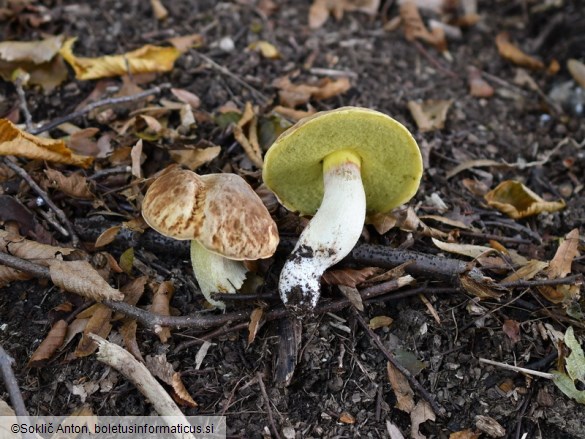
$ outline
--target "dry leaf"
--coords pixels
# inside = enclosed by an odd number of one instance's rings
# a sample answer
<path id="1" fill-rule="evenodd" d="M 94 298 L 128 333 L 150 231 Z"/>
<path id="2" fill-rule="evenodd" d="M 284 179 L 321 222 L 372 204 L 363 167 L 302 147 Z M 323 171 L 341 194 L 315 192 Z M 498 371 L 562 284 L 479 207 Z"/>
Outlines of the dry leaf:
<path id="1" fill-rule="evenodd" d="M 157 20 L 164 20 L 169 17 L 168 16 L 168 11 L 162 3 L 161 0 L 151 0 L 151 5 L 154 15 Z"/>
<path id="2" fill-rule="evenodd" d="M 387 364 L 387 375 L 397 400 L 395 407 L 402 411 L 410 414 L 415 407 L 414 398 L 414 393 L 406 377 L 388 361 Z"/>
<path id="3" fill-rule="evenodd" d="M 579 245 L 579 229 L 575 228 L 568 233 L 563 241 L 558 248 L 553 258 L 550 262 L 547 272 L 548 277 L 551 279 L 562 278 L 571 273 L 571 267 L 572 263 L 579 253 L 578 249 Z"/>
<path id="4" fill-rule="evenodd" d="M 62 255 L 67 256 L 76 251 L 72 248 L 61 247 L 38 243 L 34 241 L 28 240 L 19 235 L 8 232 L 4 230 L 0 230 L 0 251 L 4 252 L 23 259 L 32 260 L 43 265 L 47 265 L 45 260 L 51 260 Z"/>
<path id="5" fill-rule="evenodd" d="M 173 395 L 176 402 L 181 405 L 185 407 L 194 408 L 198 406 L 198 405 L 188 392 L 182 381 L 180 373 L 175 372 L 172 377 L 171 387 L 174 393 Z"/>
<path id="6" fill-rule="evenodd" d="M 44 170 L 44 172 L 48 179 L 48 183 L 50 187 L 56 189 L 73 198 L 88 200 L 94 199 L 94 195 L 90 191 L 88 182 L 85 176 L 77 173 L 73 173 L 68 176 L 63 175 L 60 171 L 49 168 Z"/>
<path id="7" fill-rule="evenodd" d="M 484 197 L 490 206 L 495 208 L 513 218 L 517 219 L 538 214 L 542 212 L 553 212 L 561 210 L 566 206 L 563 200 L 552 202 L 548 202 L 543 199 L 521 183 L 517 181 L 508 180 L 502 182 L 494 189 L 487 193 Z"/>
<path id="8" fill-rule="evenodd" d="M 520 280 L 530 280 L 537 274 L 549 266 L 547 262 L 536 260 L 530 260 L 527 264 L 521 267 L 516 271 L 500 281 L 504 283 L 514 282 Z"/>
<path id="9" fill-rule="evenodd" d="M 453 101 L 451 100 L 427 100 L 420 103 L 413 101 L 409 101 L 407 105 L 418 127 L 420 132 L 425 132 L 444 128 L 445 123 L 448 111 Z"/>
<path id="10" fill-rule="evenodd" d="M 121 229 L 121 226 L 112 226 L 101 233 L 98 237 L 95 242 L 94 247 L 97 248 L 103 247 L 113 242 Z"/>
<path id="11" fill-rule="evenodd" d="M 252 312 L 250 316 L 250 322 L 248 325 L 248 346 L 250 346 L 254 341 L 260 326 L 264 312 L 263 308 L 257 307 Z"/>
<path id="12" fill-rule="evenodd" d="M 567 67 L 570 73 L 573 78 L 580 86 L 580 87 L 585 88 L 585 64 L 582 62 L 575 59 L 569 59 L 567 62 Z"/>
<path id="13" fill-rule="evenodd" d="M 476 68 L 470 67 L 468 70 L 468 83 L 471 96 L 482 98 L 488 98 L 493 96 L 495 91 L 491 85 L 483 79 L 480 71 Z"/>
<path id="14" fill-rule="evenodd" d="M 75 351 L 75 356 L 79 358 L 91 355 L 98 348 L 97 344 L 90 336 L 90 334 L 95 334 L 100 336 L 103 338 L 107 338 L 112 328 L 110 321 L 112 316 L 112 310 L 102 304 L 98 304 L 94 309 L 93 313 L 83 331 L 83 335 Z"/>
<path id="15" fill-rule="evenodd" d="M 355 424 L 356 420 L 355 417 L 348 412 L 345 411 L 341 413 L 339 417 L 339 421 L 342 423 L 351 425 Z"/>
<path id="16" fill-rule="evenodd" d="M 309 10 L 309 27 L 312 29 L 320 28 L 327 20 L 329 15 L 333 15 L 338 21 L 342 18 L 344 12 L 358 11 L 363 12 L 369 15 L 376 15 L 381 0 L 314 0 Z"/>
<path id="17" fill-rule="evenodd" d="M 127 351 L 131 353 L 138 361 L 144 363 L 144 359 L 141 354 L 136 337 L 137 324 L 136 320 L 131 319 L 127 319 L 122 325 L 119 330 L 124 342 Z"/>
<path id="18" fill-rule="evenodd" d="M 507 164 L 488 159 L 480 159 L 476 160 L 469 160 L 461 163 L 446 173 L 446 178 L 448 179 L 465 170 L 478 167 L 492 167 L 490 166 L 499 167 L 504 167 L 509 166 Z"/>
<path id="19" fill-rule="evenodd" d="M 170 316 L 170 304 L 174 291 L 174 287 L 172 281 L 164 281 L 158 287 L 153 296 L 152 303 L 148 309 L 153 313 L 164 316 Z M 171 334 L 170 328 L 166 327 L 163 327 L 156 331 L 161 342 L 165 343 L 170 338 Z"/>
<path id="20" fill-rule="evenodd" d="M 338 287 L 340 291 L 358 311 L 363 311 L 364 309 L 363 301 L 359 292 L 355 287 L 347 286 L 343 285 L 339 285 Z"/>
<path id="21" fill-rule="evenodd" d="M 172 160 L 194 171 L 204 164 L 208 163 L 219 155 L 221 151 L 221 146 L 212 146 L 207 148 L 185 149 L 180 149 L 170 150 L 169 154 Z"/>
<path id="22" fill-rule="evenodd" d="M 506 32 L 501 32 L 496 37 L 496 44 L 500 55 L 505 59 L 519 66 L 535 70 L 542 69 L 546 66 L 541 61 L 533 57 L 528 55 L 522 51 L 510 41 L 509 34 Z"/>
<path id="23" fill-rule="evenodd" d="M 0 264 L 0 288 L 3 288 L 10 283 L 14 281 L 27 280 L 32 278 L 32 275 Z"/>
<path id="24" fill-rule="evenodd" d="M 175 88 L 171 88 L 171 92 L 176 98 L 185 103 L 189 105 L 193 109 L 197 109 L 200 107 L 201 101 L 199 97 L 195 94 L 187 90 Z"/>
<path id="25" fill-rule="evenodd" d="M 521 340 L 520 334 L 520 326 L 518 322 L 514 320 L 508 319 L 505 320 L 502 328 L 504 333 L 509 337 L 513 345 Z"/>
<path id="26" fill-rule="evenodd" d="M 281 58 L 281 55 L 277 48 L 272 44 L 266 41 L 257 41 L 249 44 L 248 49 L 260 52 L 263 57 L 269 59 L 277 59 Z"/>
<path id="27" fill-rule="evenodd" d="M 496 250 L 490 247 L 476 245 L 464 244 L 450 243 L 439 241 L 438 239 L 432 238 L 433 243 L 442 250 L 452 253 L 458 254 L 469 257 L 473 259 L 476 259 L 488 253 L 495 252 Z"/>
<path id="28" fill-rule="evenodd" d="M 469 293 L 477 297 L 481 300 L 490 298 L 497 299 L 503 294 L 495 290 L 496 286 L 492 278 L 480 275 L 476 275 L 472 272 L 468 273 L 460 276 L 459 279 L 462 287 Z"/>
<path id="29" fill-rule="evenodd" d="M 50 270 L 50 275 L 53 283 L 64 290 L 70 292 L 75 293 L 95 301 L 110 300 L 123 300 L 124 296 L 120 291 L 111 287 L 87 261 L 68 261 L 52 260 L 47 262 Z"/>
<path id="30" fill-rule="evenodd" d="M 416 3 L 412 1 L 405 1 L 400 4 L 400 14 L 404 27 L 405 38 L 410 41 L 415 39 L 419 39 L 431 45 L 441 52 L 445 52 L 447 49 L 447 43 L 444 29 L 440 27 L 436 27 L 429 31 L 423 22 L 418 10 Z"/>
<path id="31" fill-rule="evenodd" d="M 480 433 L 475 433 L 474 431 L 470 429 L 465 429 L 467 430 L 463 430 L 456 432 L 454 432 L 450 434 L 449 439 L 479 439 L 480 435 Z"/>
<path id="32" fill-rule="evenodd" d="M 275 79 L 272 84 L 279 89 L 279 101 L 283 106 L 293 108 L 298 105 L 305 104 L 312 98 L 317 100 L 330 98 L 338 95 L 344 93 L 351 88 L 351 84 L 348 78 L 344 77 L 336 79 L 323 78 L 317 85 L 297 84 L 293 84 L 287 76 Z"/>
<path id="33" fill-rule="evenodd" d="M 423 423 L 430 420 L 433 421 L 436 419 L 435 415 L 429 403 L 421 399 L 416 405 L 410 414 L 411 414 L 411 439 L 426 439 L 426 436 L 420 433 L 419 426 Z"/>
<path id="34" fill-rule="evenodd" d="M 316 110 L 311 107 L 309 111 L 301 110 L 296 110 L 292 108 L 288 108 L 280 105 L 274 107 L 272 111 L 282 116 L 287 119 L 289 119 L 294 122 L 297 122 L 302 119 L 309 116 L 315 114 Z"/>
<path id="35" fill-rule="evenodd" d="M 131 274 L 134 264 L 134 248 L 129 248 L 123 252 L 120 256 L 119 265 L 122 270 L 127 274 Z"/>
<path id="36" fill-rule="evenodd" d="M 377 316 L 370 319 L 368 326 L 373 330 L 380 329 L 378 328 L 390 326 L 393 322 L 393 318 L 386 316 Z"/>
<path id="37" fill-rule="evenodd" d="M 6 119 L 0 119 L 0 155 L 11 155 L 33 159 L 43 160 L 60 163 L 69 164 L 86 168 L 90 166 L 93 161 L 93 157 L 83 156 L 74 154 L 65 144 L 62 140 L 56 140 L 34 136 L 18 129 L 13 123 Z"/>
<path id="38" fill-rule="evenodd" d="M 379 272 L 379 269 L 375 267 L 365 267 L 361 269 L 352 269 L 348 268 L 342 269 L 334 269 L 326 271 L 322 277 L 322 281 L 330 285 L 343 285 L 353 287 L 355 287 L 365 281 L 373 275 Z"/>
<path id="39" fill-rule="evenodd" d="M 246 102 L 244 111 L 239 121 L 233 128 L 234 138 L 240 143 L 249 159 L 259 168 L 262 169 L 263 163 L 262 152 L 258 141 L 257 120 L 257 116 L 258 108 L 251 105 L 250 101 Z"/>
<path id="40" fill-rule="evenodd" d="M 148 276 L 141 276 L 132 280 L 126 284 L 121 287 L 120 290 L 124 295 L 124 302 L 132 305 L 136 305 L 142 296 L 144 292 L 145 286 L 148 281 Z"/>
<path id="41" fill-rule="evenodd" d="M 202 46 L 204 42 L 204 37 L 200 34 L 191 34 L 189 35 L 182 36 L 170 38 L 169 37 L 168 42 L 170 43 L 177 49 L 181 52 L 185 52 L 191 48 L 198 48 Z"/>
<path id="42" fill-rule="evenodd" d="M 64 59 L 70 64 L 74 71 L 78 80 L 83 80 L 98 79 L 106 77 L 119 76 L 131 74 L 135 75 L 142 73 L 158 73 L 170 71 L 173 68 L 175 60 L 182 54 L 179 50 L 173 47 L 162 47 L 146 45 L 136 50 L 119 55 L 109 55 L 97 58 L 76 57 L 72 51 L 72 47 L 75 41 L 75 37 L 66 41 L 60 51 Z"/>
<path id="43" fill-rule="evenodd" d="M 6 41 L 0 42 L 0 59 L 9 62 L 31 62 L 35 64 L 41 64 L 50 61 L 54 56 L 58 54 L 64 40 L 64 36 L 53 36 L 39 41 Z"/>
<path id="44" fill-rule="evenodd" d="M 28 367 L 40 367 L 45 364 L 46 361 L 50 359 L 53 355 L 63 344 L 67 331 L 68 325 L 65 320 L 58 320 L 51 328 L 51 329 L 45 338 L 35 350 L 28 362 Z"/>

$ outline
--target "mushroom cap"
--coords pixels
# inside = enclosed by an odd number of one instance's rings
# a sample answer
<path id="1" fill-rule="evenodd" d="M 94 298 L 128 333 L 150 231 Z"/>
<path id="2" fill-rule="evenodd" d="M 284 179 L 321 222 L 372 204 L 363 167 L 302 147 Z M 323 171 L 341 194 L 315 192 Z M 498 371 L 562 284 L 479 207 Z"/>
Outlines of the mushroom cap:
<path id="1" fill-rule="evenodd" d="M 163 235 L 180 240 L 196 240 L 210 251 L 233 260 L 252 260 L 270 257 L 276 249 L 279 239 L 276 225 L 259 197 L 243 178 L 235 174 L 210 174 L 200 176 L 189 170 L 172 167 L 153 182 L 149 188 L 143 200 L 142 214 L 147 224 Z"/>
<path id="2" fill-rule="evenodd" d="M 314 216 L 322 201 L 324 191 L 322 160 L 330 153 L 341 150 L 350 150 L 361 157 L 361 176 L 366 196 L 367 214 L 383 213 L 410 200 L 417 191 L 423 170 L 421 153 L 415 140 L 403 125 L 387 115 L 373 110 L 356 107 L 344 107 L 333 110 L 320 112 L 301 120 L 278 137 L 265 155 L 263 177 L 265 184 L 272 190 L 287 209 Z"/>

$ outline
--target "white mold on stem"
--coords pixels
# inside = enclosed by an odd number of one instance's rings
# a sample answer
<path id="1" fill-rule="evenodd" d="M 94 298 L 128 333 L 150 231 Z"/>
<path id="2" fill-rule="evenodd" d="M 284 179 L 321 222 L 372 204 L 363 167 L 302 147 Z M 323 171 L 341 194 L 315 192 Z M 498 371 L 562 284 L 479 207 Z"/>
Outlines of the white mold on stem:
<path id="1" fill-rule="evenodd" d="M 361 234 L 366 215 L 366 199 L 361 177 L 359 164 L 350 161 L 346 161 L 324 170 L 324 193 L 322 202 L 317 212 L 300 236 L 296 246 L 286 262 L 280 275 L 279 290 L 282 301 L 292 313 L 300 316 L 311 312 L 317 304 L 320 294 L 320 279 L 325 270 L 343 259 L 353 249 Z"/>

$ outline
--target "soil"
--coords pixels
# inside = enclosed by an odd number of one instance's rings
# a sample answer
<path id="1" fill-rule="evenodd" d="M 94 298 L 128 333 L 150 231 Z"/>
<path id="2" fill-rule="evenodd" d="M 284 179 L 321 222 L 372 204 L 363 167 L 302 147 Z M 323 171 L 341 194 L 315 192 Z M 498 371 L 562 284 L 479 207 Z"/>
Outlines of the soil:
<path id="1" fill-rule="evenodd" d="M 397 2 L 386 0 L 375 17 L 349 11 L 339 20 L 331 18 L 319 29 L 308 28 L 309 2 L 280 1 L 268 17 L 254 1 L 163 1 L 170 15 L 163 22 L 154 18 L 149 1 L 101 1 L 93 2 L 51 1 L 31 3 L 51 18 L 41 24 L 17 19 L 0 23 L 3 39 L 24 41 L 60 34 L 78 37 L 74 52 L 89 57 L 126 52 L 148 44 L 164 44 L 169 37 L 197 33 L 204 35 L 205 45 L 181 55 L 172 71 L 141 87 L 167 83 L 200 96 L 200 112 L 214 116 L 230 100 L 240 109 L 252 101 L 266 115 L 278 100 L 274 79 L 290 74 L 294 83 L 316 83 L 320 78 L 311 67 L 345 72 L 351 78 L 351 90 L 329 99 L 309 103 L 319 111 L 352 104 L 376 109 L 394 117 L 414 133 L 425 157 L 425 173 L 418 193 L 410 203 L 420 215 L 435 214 L 473 224 L 477 232 L 457 235 L 457 243 L 487 245 L 492 238 L 525 256 L 546 261 L 554 256 L 560 239 L 575 227 L 585 233 L 585 172 L 583 92 L 574 85 L 566 98 L 553 102 L 549 96 L 556 87 L 572 79 L 565 65 L 570 58 L 585 60 L 585 3 L 575 0 L 560 2 L 538 12 L 538 1 L 479 1 L 480 22 L 462 30 L 462 38 L 449 41 L 450 61 L 430 46 L 406 40 L 402 30 L 384 31 L 384 23 L 398 15 Z M 420 425 L 420 434 L 428 438 L 447 438 L 451 433 L 468 429 L 479 432 L 478 415 L 491 417 L 503 427 L 505 438 L 585 438 L 585 408 L 561 393 L 551 381 L 480 363 L 480 358 L 546 371 L 555 368 L 556 345 L 545 334 L 548 329 L 562 332 L 571 325 L 583 341 L 585 321 L 568 318 L 561 306 L 550 304 L 533 288 L 507 290 L 499 299 L 481 300 L 445 280 L 420 275 L 416 282 L 427 285 L 426 303 L 417 295 L 397 300 L 377 300 L 365 304 L 364 317 L 390 316 L 394 323 L 376 331 L 385 347 L 416 368 L 418 381 L 447 413 Z M 271 437 L 267 403 L 258 384 L 259 375 L 265 384 L 274 423 L 282 437 L 388 437 L 387 422 L 397 425 L 406 437 L 411 436 L 411 415 L 396 408 L 397 398 L 387 376 L 387 361 L 348 309 L 303 320 L 299 362 L 290 386 L 280 387 L 273 380 L 279 338 L 278 323 L 266 322 L 248 347 L 246 329 L 214 337 L 200 368 L 194 366 L 203 332 L 177 328 L 166 343 L 139 325 L 137 339 L 142 356 L 165 354 L 199 407 L 183 409 L 188 415 L 227 415 L 228 437 Z M 77 359 L 73 353 L 77 338 L 59 351 L 43 368 L 28 367 L 28 359 L 49 331 L 53 311 L 65 298 L 50 282 L 25 281 L 3 288 L 0 297 L 0 344 L 15 358 L 14 371 L 31 415 L 68 414 L 85 403 L 98 415 L 152 415 L 153 408 L 129 382 L 90 356 Z M 171 305 L 179 316 L 196 312 L 203 306 L 185 253 L 157 253 L 137 245 L 136 258 L 144 263 L 127 278 L 116 274 L 119 285 L 146 272 L 152 280 L 172 279 L 176 290 Z M 565 199 L 564 210 L 511 221 L 469 190 L 469 185 L 494 187 L 503 180 L 519 180 L 548 200 Z M 230 171 L 243 175 L 256 188 L 261 177 L 231 133 L 209 118 L 198 123 L 197 138 L 222 147 L 221 155 L 198 170 L 202 173 Z M 47 122 L 72 112 L 93 91 L 96 81 L 77 81 L 71 72 L 68 80 L 48 95 L 35 88 L 25 89 L 28 106 L 34 122 Z M 554 58 L 561 67 L 559 73 L 529 72 L 533 85 L 522 82 L 516 66 L 499 56 L 494 37 L 505 30 L 520 47 L 549 64 Z M 380 236 L 372 226 L 365 226 L 361 241 L 438 255 L 428 235 L 393 229 Z M 426 99 L 453 100 L 443 129 L 420 133 L 406 103 Z M 56 194 L 56 201 L 74 221 L 107 209 L 128 218 L 139 216 L 134 203 L 105 197 L 106 206 L 98 207 Z M 145 139 L 143 171 L 148 178 L 171 162 L 165 146 Z M 262 294 L 274 293 L 285 251 L 258 267 Z M 473 65 L 496 90 L 492 98 L 471 97 L 466 76 Z M 283 236 L 295 237 L 303 223 L 282 208 L 271 206 Z M 4 193 L 16 196 L 34 211 L 35 194 L 14 179 L 4 182 Z M 261 300 L 228 301 L 227 311 L 279 306 L 275 294 Z M 475 167 L 448 178 L 447 173 L 461 162 L 484 158 L 515 166 Z M 245 48 L 256 40 L 267 40 L 279 48 L 281 59 L 271 60 Z M 7 114 L 18 97 L 13 84 L 0 81 L 0 109 Z M 95 186 L 96 193 L 127 187 L 130 175 Z M 97 127 L 105 133 L 112 128 L 91 116 L 71 121 L 81 127 Z M 111 378 L 113 386 L 83 396 L 79 389 L 88 383 L 101 383 Z M 513 341 L 502 329 L 506 320 L 519 322 L 520 339 Z M 115 149 L 135 144 L 137 137 L 114 135 Z M 340 297 L 338 288 L 325 285 L 322 302 Z M 117 260 L 127 247 L 116 241 L 106 248 Z M 114 106 L 114 122 L 128 119 L 128 109 Z M 572 275 L 585 272 L 585 264 L 579 256 L 573 263 Z M 522 167 L 553 151 L 541 165 Z M 27 167 L 35 176 L 46 166 L 42 163 Z M 168 91 L 152 97 L 152 102 L 172 97 Z M 91 254 L 92 239 L 78 230 Z M 232 51 L 221 47 L 227 37 L 235 44 Z M 212 67 L 201 53 L 231 73 Z M 359 268 L 365 266 L 347 261 L 341 266 Z M 445 224 L 429 221 L 434 227 L 450 230 Z M 547 316 L 537 312 L 546 306 L 553 312 Z M 432 201 L 438 197 L 447 205 L 444 209 Z M 41 216 L 36 219 L 50 230 Z"/>

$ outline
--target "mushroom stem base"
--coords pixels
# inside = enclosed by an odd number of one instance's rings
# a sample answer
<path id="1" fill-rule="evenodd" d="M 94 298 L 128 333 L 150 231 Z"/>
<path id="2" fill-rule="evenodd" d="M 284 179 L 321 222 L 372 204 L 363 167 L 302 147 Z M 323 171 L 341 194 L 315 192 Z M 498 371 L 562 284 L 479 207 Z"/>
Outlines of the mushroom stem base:
<path id="1" fill-rule="evenodd" d="M 225 309 L 225 303 L 211 298 L 211 294 L 216 292 L 227 293 L 235 293 L 242 285 L 246 277 L 247 270 L 241 261 L 231 260 L 210 251 L 193 239 L 191 242 L 191 260 L 195 276 L 202 292 L 208 302 L 218 308 Z"/>
<path id="2" fill-rule="evenodd" d="M 361 178 L 359 157 L 348 150 L 345 160 L 336 160 L 332 163 L 325 160 L 324 171 L 324 195 L 320 208 L 300 236 L 296 246 L 286 262 L 280 275 L 279 290 L 282 301 L 293 314 L 300 316 L 311 313 L 320 298 L 320 280 L 324 271 L 344 258 L 353 248 L 360 237 L 365 219 L 366 205 L 365 194 Z"/>

